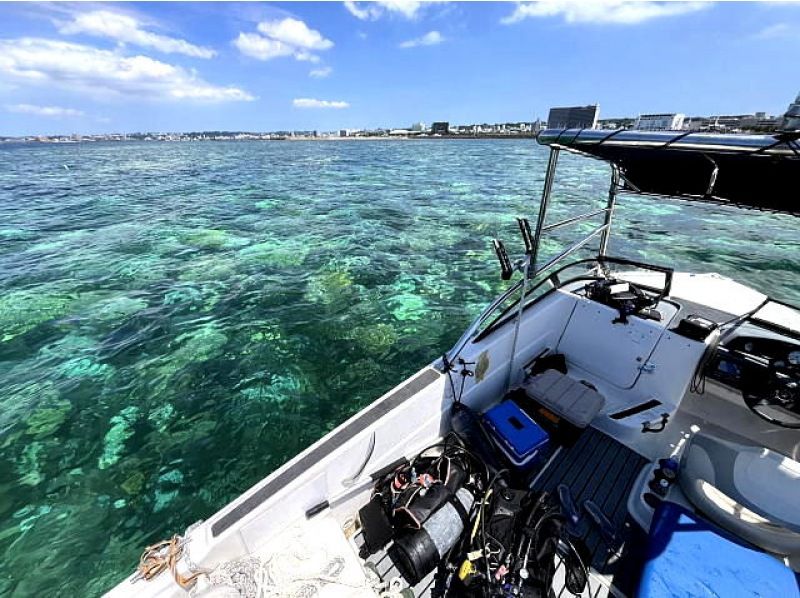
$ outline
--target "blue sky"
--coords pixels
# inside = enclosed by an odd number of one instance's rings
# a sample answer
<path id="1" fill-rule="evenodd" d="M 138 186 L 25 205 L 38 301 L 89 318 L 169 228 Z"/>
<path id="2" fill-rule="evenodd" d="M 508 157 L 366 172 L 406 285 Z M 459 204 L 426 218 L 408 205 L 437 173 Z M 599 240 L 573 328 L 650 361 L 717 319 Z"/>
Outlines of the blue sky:
<path id="1" fill-rule="evenodd" d="M 767 112 L 780 115 L 800 89 L 800 3 L 684 3 L 554 0 L 526 3 L 387 2 L 263 3 L 20 3 L 0 4 L 0 135 L 150 131 L 319 129 L 406 126 L 416 121 L 448 120 L 457 123 L 544 119 L 550 106 L 600 102 L 602 117 L 633 116 L 640 112 L 673 111 L 695 114 Z"/>

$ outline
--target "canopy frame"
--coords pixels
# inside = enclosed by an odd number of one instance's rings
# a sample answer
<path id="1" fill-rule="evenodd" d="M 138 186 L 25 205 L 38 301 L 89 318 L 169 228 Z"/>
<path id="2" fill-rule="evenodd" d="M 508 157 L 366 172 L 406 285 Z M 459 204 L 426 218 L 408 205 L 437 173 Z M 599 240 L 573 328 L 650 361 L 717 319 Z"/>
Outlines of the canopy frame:
<path id="1" fill-rule="evenodd" d="M 619 129 L 610 132 L 596 129 L 549 129 L 539 133 L 536 140 L 541 144 L 601 160 L 619 169 L 624 185 L 618 190 L 646 196 L 705 202 L 800 216 L 800 197 L 791 194 L 790 189 L 800 173 L 800 131 L 784 132 L 771 135 L 725 135 L 694 132 L 643 131 Z"/>
<path id="2" fill-rule="evenodd" d="M 524 276 L 485 308 L 438 365 L 446 370 L 454 362 L 466 344 L 478 337 L 482 327 L 516 292 L 520 292 L 506 385 L 510 382 L 519 327 L 528 292 L 528 282 L 543 275 L 599 236 L 599 246 L 595 260 L 597 274 L 606 274 L 606 262 L 612 262 L 663 271 L 668 276 L 664 296 L 669 294 L 673 270 L 638 262 L 607 257 L 607 253 L 617 196 L 621 192 L 647 196 L 706 202 L 784 213 L 800 216 L 800 197 L 796 208 L 779 209 L 767 203 L 736 201 L 715 193 L 721 172 L 720 163 L 725 156 L 749 156 L 759 160 L 790 161 L 792 168 L 800 172 L 800 131 L 771 136 L 707 135 L 691 132 L 658 132 L 646 133 L 619 129 L 611 132 L 583 129 L 543 130 L 536 138 L 540 144 L 549 146 L 550 151 L 539 208 L 532 249 L 518 265 Z M 559 156 L 562 150 L 604 161 L 611 167 L 611 178 L 605 207 L 593 210 L 550 224 L 546 223 Z M 667 193 L 649 189 L 632 181 L 628 169 L 610 156 L 598 151 L 600 147 L 614 144 L 627 147 L 633 152 L 675 152 L 692 156 L 708 163 L 709 171 L 700 193 Z M 543 237 L 547 232 L 600 216 L 604 216 L 603 223 L 543 264 L 539 264 L 539 252 Z M 555 288 L 559 284 L 552 273 L 533 286 L 537 288 L 549 280 Z"/>

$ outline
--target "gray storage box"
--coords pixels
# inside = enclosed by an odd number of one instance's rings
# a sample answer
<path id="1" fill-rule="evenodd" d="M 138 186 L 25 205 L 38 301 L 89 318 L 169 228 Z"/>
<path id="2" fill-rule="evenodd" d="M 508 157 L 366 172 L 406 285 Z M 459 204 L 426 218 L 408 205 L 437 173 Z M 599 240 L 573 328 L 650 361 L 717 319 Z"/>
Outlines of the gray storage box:
<path id="1" fill-rule="evenodd" d="M 602 409 L 605 402 L 604 397 L 595 390 L 580 382 L 556 370 L 551 369 L 529 379 L 524 383 L 523 388 L 529 397 L 568 422 L 579 428 L 586 428 Z"/>

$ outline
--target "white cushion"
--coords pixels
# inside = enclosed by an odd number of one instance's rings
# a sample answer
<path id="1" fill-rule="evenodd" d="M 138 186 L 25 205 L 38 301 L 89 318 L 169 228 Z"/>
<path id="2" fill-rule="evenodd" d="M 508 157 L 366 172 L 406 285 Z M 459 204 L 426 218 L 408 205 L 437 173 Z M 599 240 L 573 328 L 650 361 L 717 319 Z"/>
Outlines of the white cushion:
<path id="1" fill-rule="evenodd" d="M 734 440 L 700 432 L 694 435 L 684 450 L 679 475 L 682 490 L 697 509 L 714 522 L 746 540 L 770 552 L 795 558 L 800 557 L 800 510 L 797 505 L 800 494 L 800 463 L 766 448 L 740 444 Z"/>

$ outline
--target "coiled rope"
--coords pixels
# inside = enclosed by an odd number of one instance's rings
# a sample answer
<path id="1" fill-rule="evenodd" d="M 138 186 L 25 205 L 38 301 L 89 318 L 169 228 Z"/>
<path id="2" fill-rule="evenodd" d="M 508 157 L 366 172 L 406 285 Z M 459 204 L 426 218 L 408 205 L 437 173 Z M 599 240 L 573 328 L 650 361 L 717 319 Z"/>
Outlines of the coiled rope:
<path id="1" fill-rule="evenodd" d="M 181 588 L 186 589 L 193 585 L 198 577 L 208 572 L 198 571 L 186 577 L 177 571 L 177 564 L 184 552 L 185 540 L 180 535 L 175 535 L 171 538 L 146 547 L 141 556 L 137 570 L 138 574 L 134 581 L 141 579 L 148 581 L 156 577 L 167 569 L 171 572 L 176 582 Z"/>

